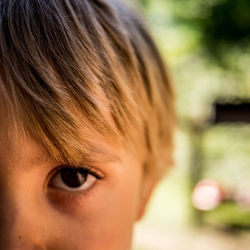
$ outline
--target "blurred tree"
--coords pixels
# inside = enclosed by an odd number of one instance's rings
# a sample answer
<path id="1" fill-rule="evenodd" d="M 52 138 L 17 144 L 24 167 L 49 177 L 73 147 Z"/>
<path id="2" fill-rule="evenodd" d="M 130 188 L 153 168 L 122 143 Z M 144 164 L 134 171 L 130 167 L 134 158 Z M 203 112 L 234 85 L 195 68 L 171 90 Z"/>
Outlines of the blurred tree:
<path id="1" fill-rule="evenodd" d="M 140 4 L 144 7 L 148 7 L 150 0 L 138 0 L 139 4 Z"/>
<path id="2" fill-rule="evenodd" d="M 238 50 L 245 53 L 249 51 L 250 39 L 250 0 L 153 0 L 137 0 L 142 6 L 149 9 L 154 5 L 166 6 L 165 7 L 166 16 L 170 10 L 173 16 L 172 22 L 176 24 L 188 26 L 190 30 L 197 30 L 200 35 L 200 45 L 208 52 L 207 56 L 213 59 L 226 67 L 228 59 L 224 56 L 231 50 Z"/>
<path id="3" fill-rule="evenodd" d="M 218 59 L 222 59 L 225 51 L 229 49 L 239 48 L 244 51 L 249 48 L 250 34 L 250 0 L 234 0 L 218 1 L 206 0 L 208 1 L 203 1 L 202 6 L 198 9 L 200 9 L 199 16 L 192 19 L 194 25 L 197 25 L 201 31 L 202 35 L 202 43 L 204 47 L 208 50 L 210 54 L 214 56 Z"/>

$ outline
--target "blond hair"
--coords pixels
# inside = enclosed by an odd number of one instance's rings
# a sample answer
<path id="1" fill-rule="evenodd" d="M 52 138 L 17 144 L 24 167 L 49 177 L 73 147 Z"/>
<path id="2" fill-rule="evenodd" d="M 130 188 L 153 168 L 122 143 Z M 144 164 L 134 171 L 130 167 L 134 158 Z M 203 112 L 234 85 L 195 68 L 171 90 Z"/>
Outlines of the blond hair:
<path id="1" fill-rule="evenodd" d="M 5 0 L 1 2 L 0 31 L 0 91 L 14 127 L 18 129 L 23 128 L 45 147 L 51 156 L 61 161 L 65 161 L 71 164 L 78 164 L 82 156 L 86 157 L 91 156 L 93 149 L 93 134 L 103 137 L 110 143 L 122 144 L 128 147 L 135 153 L 146 148 L 145 162 L 146 170 L 159 176 L 166 167 L 171 163 L 172 155 L 173 133 L 175 121 L 175 115 L 173 101 L 173 91 L 162 59 L 155 45 L 144 24 L 135 12 L 117 0 L 113 1 L 97 0 L 25 0 L 19 1 Z M 111 114 L 113 126 L 105 114 L 107 110 Z"/>

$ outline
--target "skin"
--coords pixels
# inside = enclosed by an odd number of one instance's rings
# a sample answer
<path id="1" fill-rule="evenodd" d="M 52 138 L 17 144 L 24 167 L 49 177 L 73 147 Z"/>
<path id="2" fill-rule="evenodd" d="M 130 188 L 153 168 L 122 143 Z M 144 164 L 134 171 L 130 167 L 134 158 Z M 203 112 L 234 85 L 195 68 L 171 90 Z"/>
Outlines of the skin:
<path id="1" fill-rule="evenodd" d="M 95 181 L 87 190 L 69 191 L 63 189 L 58 183 L 60 176 L 55 179 L 56 169 L 61 163 L 55 161 L 47 156 L 44 149 L 32 137 L 20 138 L 11 132 L 7 133 L 9 127 L 7 121 L 0 117 L 0 236 L 0 249 L 23 250 L 39 249 L 58 250 L 126 250 L 131 249 L 131 238 L 135 221 L 141 217 L 154 186 L 155 182 L 152 178 L 143 176 L 142 160 L 123 149 L 114 148 L 97 138 L 98 146 L 108 148 L 117 158 L 112 160 L 94 160 L 90 163 L 92 170 L 101 175 L 102 179 L 96 179 L 92 176 L 89 180 Z"/>

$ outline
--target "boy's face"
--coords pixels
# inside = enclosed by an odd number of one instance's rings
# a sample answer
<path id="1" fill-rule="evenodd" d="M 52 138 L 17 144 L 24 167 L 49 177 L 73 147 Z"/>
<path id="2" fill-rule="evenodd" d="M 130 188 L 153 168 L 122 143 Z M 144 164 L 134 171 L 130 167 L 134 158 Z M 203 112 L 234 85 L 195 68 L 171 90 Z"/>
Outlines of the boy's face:
<path id="1" fill-rule="evenodd" d="M 133 224 L 141 215 L 148 197 L 153 185 L 144 183 L 142 162 L 127 152 L 110 147 L 101 141 L 97 141 L 100 149 L 109 150 L 118 158 L 116 159 L 91 162 L 90 167 L 92 168 L 90 173 L 83 169 L 70 169 L 66 166 L 56 168 L 61 164 L 47 157 L 42 147 L 31 138 L 21 139 L 12 134 L 7 134 L 7 124 L 1 119 L 0 129 L 0 249 L 20 249 L 83 250 L 129 250 L 130 246 Z"/>

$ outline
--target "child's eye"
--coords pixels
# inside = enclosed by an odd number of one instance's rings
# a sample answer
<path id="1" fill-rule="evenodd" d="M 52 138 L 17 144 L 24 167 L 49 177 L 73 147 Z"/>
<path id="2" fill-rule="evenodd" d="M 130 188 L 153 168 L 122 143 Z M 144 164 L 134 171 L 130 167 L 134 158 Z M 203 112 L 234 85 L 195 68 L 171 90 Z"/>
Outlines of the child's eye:
<path id="1" fill-rule="evenodd" d="M 67 166 L 63 167 L 60 167 L 52 177 L 47 185 L 51 188 L 74 192 L 75 191 L 83 191 L 87 190 L 92 187 L 95 183 L 100 177 L 96 174 L 87 168 L 80 167 L 76 167 Z"/>

